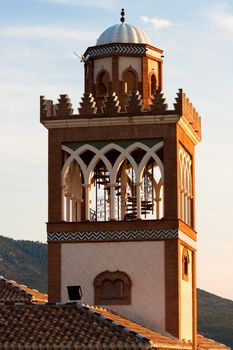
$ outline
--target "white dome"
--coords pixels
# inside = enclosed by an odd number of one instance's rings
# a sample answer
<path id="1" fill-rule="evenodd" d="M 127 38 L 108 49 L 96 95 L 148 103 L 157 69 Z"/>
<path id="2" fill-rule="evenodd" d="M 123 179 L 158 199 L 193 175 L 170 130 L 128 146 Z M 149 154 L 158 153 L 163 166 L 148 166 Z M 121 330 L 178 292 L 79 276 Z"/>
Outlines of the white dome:
<path id="1" fill-rule="evenodd" d="M 110 27 L 103 32 L 97 40 L 96 45 L 101 45 L 113 43 L 127 43 L 144 44 L 148 44 L 153 45 L 149 38 L 148 37 L 145 33 L 145 32 L 132 25 L 124 23 L 120 24 L 117 24 L 113 26 Z"/>

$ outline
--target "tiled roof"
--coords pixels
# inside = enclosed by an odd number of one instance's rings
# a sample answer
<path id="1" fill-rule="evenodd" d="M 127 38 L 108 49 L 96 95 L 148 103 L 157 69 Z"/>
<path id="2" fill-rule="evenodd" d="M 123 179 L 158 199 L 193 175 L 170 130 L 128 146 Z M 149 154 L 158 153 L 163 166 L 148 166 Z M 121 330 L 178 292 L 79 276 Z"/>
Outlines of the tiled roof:
<path id="1" fill-rule="evenodd" d="M 162 348 L 164 347 L 168 348 L 183 349 L 190 349 L 193 347 L 189 344 L 179 341 L 174 337 L 169 334 L 161 334 L 139 324 L 127 319 L 116 313 L 110 310 L 105 309 L 92 306 L 86 306 L 90 309 L 88 310 L 96 313 L 109 320 L 113 322 L 113 324 L 123 326 L 125 330 L 130 330 L 135 333 L 138 334 L 142 337 L 149 340 L 151 346 L 156 347 Z"/>
<path id="2" fill-rule="evenodd" d="M 47 301 L 47 295 L 8 279 L 0 277 L 0 348 L 7 348 L 22 349 L 22 347 L 30 349 L 143 349 L 153 349 L 158 348 L 191 350 L 192 345 L 180 341 L 168 334 L 161 334 L 125 318 L 112 311 L 102 308 L 81 304 L 72 303 L 62 304 L 45 304 Z M 225 350 L 229 349 L 224 345 L 217 343 L 200 335 L 198 337 L 198 350 Z"/>
<path id="3" fill-rule="evenodd" d="M 0 306 L 0 349 L 64 349 L 137 349 L 183 349 L 192 350 L 191 344 L 184 343 L 167 334 L 162 334 L 151 330 L 125 318 L 109 310 L 77 303 L 57 304 L 48 304 L 31 303 L 28 301 L 25 303 L 2 303 Z M 230 349 L 225 346 L 210 340 L 202 336 L 198 336 L 198 350 L 225 350 Z"/>
<path id="4" fill-rule="evenodd" d="M 18 283 L 12 280 L 7 279 L 1 276 L 0 277 L 0 302 L 24 302 L 28 301 L 39 302 L 47 302 L 48 298 L 46 294 L 41 293 L 34 289 L 30 289 L 30 288 L 24 285 Z"/>
<path id="5" fill-rule="evenodd" d="M 223 344 L 217 342 L 211 339 L 209 339 L 199 334 L 198 337 L 197 341 L 198 345 L 198 350 L 221 350 L 219 349 L 226 350 L 230 350 L 230 348 Z"/>
<path id="6" fill-rule="evenodd" d="M 69 349 L 152 349 L 154 346 L 169 349 L 191 349 L 191 346 L 183 344 L 172 337 L 164 336 L 136 324 L 135 323 L 106 310 L 73 303 L 67 304 L 24 304 L 0 305 L 0 348 L 6 348 L 6 346 L 16 349 L 22 349 L 22 347 L 30 349 L 60 349 L 64 348 Z"/>

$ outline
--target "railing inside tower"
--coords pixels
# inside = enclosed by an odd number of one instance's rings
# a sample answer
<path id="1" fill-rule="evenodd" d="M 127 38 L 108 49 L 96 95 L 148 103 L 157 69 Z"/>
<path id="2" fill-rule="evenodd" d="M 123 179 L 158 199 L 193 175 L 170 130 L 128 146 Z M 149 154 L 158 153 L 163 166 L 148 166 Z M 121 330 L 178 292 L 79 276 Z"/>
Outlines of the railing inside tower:
<path id="1" fill-rule="evenodd" d="M 91 209 L 90 210 L 90 221 L 97 221 L 97 214 L 95 210 Z"/>
<path id="2" fill-rule="evenodd" d="M 102 161 L 99 161 L 95 168 L 91 182 L 92 187 L 91 196 L 91 204 L 90 213 L 92 214 L 90 218 L 91 221 L 108 221 L 110 218 L 110 190 L 108 186 L 109 182 L 110 182 L 109 177 L 109 173 L 106 168 Z"/>
<path id="3" fill-rule="evenodd" d="M 85 150 L 74 160 L 65 154 L 64 163 L 67 163 L 63 171 L 63 220 L 67 222 L 94 221 L 108 221 L 112 220 L 123 221 L 129 221 L 138 219 L 147 220 L 162 219 L 164 210 L 163 187 L 163 176 L 159 158 L 158 161 L 152 152 L 150 155 L 142 148 L 138 147 L 129 152 L 128 156 L 122 157 L 119 151 L 112 149 L 106 152 L 102 156 L 95 159 L 95 152 Z M 86 174 L 83 163 L 87 165 L 93 163 L 93 170 L 87 168 Z M 162 152 L 158 155 L 163 159 Z"/>

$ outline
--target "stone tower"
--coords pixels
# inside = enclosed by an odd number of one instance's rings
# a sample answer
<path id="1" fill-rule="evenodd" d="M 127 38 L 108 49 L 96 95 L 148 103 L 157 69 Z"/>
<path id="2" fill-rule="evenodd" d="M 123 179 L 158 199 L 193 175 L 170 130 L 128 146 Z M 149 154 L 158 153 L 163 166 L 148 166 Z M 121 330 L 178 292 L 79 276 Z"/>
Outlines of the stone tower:
<path id="1" fill-rule="evenodd" d="M 60 95 L 57 105 L 41 96 L 41 122 L 49 131 L 49 214 L 47 227 L 48 237 L 48 292 L 50 301 L 68 301 L 67 286 L 80 285 L 83 292 L 83 302 L 110 308 L 126 317 L 156 330 L 168 332 L 178 338 L 191 342 L 196 349 L 196 259 L 194 147 L 201 139 L 200 117 L 181 89 L 177 93 L 173 109 L 169 111 L 162 91 L 163 83 L 162 71 L 163 61 L 163 51 L 155 47 L 144 32 L 132 25 L 127 24 L 122 10 L 121 23 L 110 27 L 100 35 L 96 45 L 88 48 L 83 57 L 85 69 L 85 91 L 78 113 L 74 113 L 71 103 L 67 95 Z"/>

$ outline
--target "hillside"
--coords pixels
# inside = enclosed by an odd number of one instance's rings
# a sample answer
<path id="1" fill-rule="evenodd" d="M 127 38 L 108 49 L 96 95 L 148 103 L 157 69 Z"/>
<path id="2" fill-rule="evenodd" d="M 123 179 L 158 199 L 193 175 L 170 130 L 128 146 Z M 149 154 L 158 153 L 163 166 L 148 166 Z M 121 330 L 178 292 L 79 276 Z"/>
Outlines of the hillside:
<path id="1" fill-rule="evenodd" d="M 198 332 L 204 335 L 217 341 L 225 344 L 233 348 L 233 301 L 231 300 L 225 299 L 215 295 L 199 289 L 197 290 L 198 302 Z"/>
<path id="2" fill-rule="evenodd" d="M 0 236 L 0 274 L 7 278 L 15 280 L 32 288 L 38 289 L 43 292 L 47 292 L 47 245 L 42 243 L 22 240 L 15 240 L 6 237 Z M 198 289 L 198 332 L 209 338 L 225 344 L 233 348 L 233 301 L 225 299 L 202 290 Z"/>
<path id="3" fill-rule="evenodd" d="M 0 275 L 1 275 L 7 278 L 15 280 L 32 288 L 40 290 L 42 292 L 47 292 L 47 245 L 42 243 L 30 241 L 22 240 L 16 240 L 6 237 L 0 236 Z"/>

